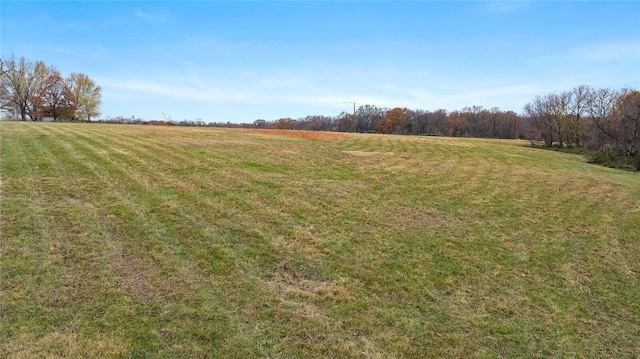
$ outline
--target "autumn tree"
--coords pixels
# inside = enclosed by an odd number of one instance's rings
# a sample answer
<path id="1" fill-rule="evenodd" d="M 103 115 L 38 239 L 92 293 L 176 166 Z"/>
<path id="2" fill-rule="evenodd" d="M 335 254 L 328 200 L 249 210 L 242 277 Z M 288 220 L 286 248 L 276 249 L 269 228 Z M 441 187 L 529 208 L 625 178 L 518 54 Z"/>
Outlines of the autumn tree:
<path id="1" fill-rule="evenodd" d="M 336 117 L 332 130 L 339 132 L 355 132 L 356 128 L 356 122 L 353 114 L 348 113 L 344 111 Z"/>
<path id="2" fill-rule="evenodd" d="M 70 118 L 75 114 L 76 108 L 76 99 L 73 93 L 57 69 L 51 68 L 49 74 L 44 81 L 41 89 L 38 93 L 39 100 L 41 104 L 41 110 L 44 115 L 52 117 L 54 121 L 56 121 L 61 118 Z"/>
<path id="3" fill-rule="evenodd" d="M 74 118 L 78 117 L 88 120 L 99 115 L 99 108 L 101 101 L 101 88 L 85 74 L 72 74 L 65 80 L 58 70 L 40 61 L 34 63 L 27 61 L 24 57 L 17 59 L 13 56 L 0 60 L 0 110 L 9 114 L 13 118 L 24 120 L 30 119 L 36 121 L 48 116 L 52 117 L 56 120 L 63 118 Z"/>
<path id="4" fill-rule="evenodd" d="M 280 118 L 274 122 L 274 128 L 277 129 L 282 129 L 291 130 L 295 129 L 297 122 L 295 119 L 289 118 Z"/>
<path id="5" fill-rule="evenodd" d="M 66 80 L 67 85 L 75 97 L 76 103 L 76 110 L 75 115 L 80 119 L 88 121 L 100 115 L 101 93 L 101 87 L 86 75 L 81 73 L 71 73 Z"/>
<path id="6" fill-rule="evenodd" d="M 379 121 L 376 126 L 376 130 L 381 133 L 388 134 L 392 133 L 397 132 L 404 120 L 404 111 L 407 109 L 397 107 L 387 112 L 387 113 L 383 120 Z"/>
<path id="7" fill-rule="evenodd" d="M 453 137 L 460 137 L 466 135 L 466 128 L 467 124 L 465 115 L 458 111 L 453 111 L 448 114 L 447 120 L 447 135 Z"/>
<path id="8" fill-rule="evenodd" d="M 32 78 L 31 82 L 32 86 L 28 100 L 28 113 L 31 120 L 40 121 L 46 116 L 50 116 L 46 112 L 46 106 L 45 102 L 49 85 L 49 77 L 52 76 L 55 69 L 48 67 L 43 61 L 37 61 L 33 67 Z"/>

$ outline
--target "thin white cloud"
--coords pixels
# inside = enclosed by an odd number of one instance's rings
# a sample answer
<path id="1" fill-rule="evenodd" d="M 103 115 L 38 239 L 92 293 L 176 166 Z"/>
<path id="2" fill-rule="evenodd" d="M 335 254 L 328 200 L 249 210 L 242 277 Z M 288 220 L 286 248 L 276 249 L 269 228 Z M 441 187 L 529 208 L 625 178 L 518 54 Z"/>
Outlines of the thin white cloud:
<path id="1" fill-rule="evenodd" d="M 408 80 L 394 81 L 394 73 L 385 71 L 364 71 L 360 73 L 342 74 L 304 71 L 256 72 L 246 72 L 228 75 L 203 75 L 195 70 L 187 75 L 168 74 L 144 75 L 137 77 L 101 79 L 104 91 L 116 94 L 120 101 L 131 99 L 163 99 L 185 103 L 206 103 L 219 105 L 302 106 L 344 109 L 343 101 L 355 101 L 357 106 L 368 104 L 384 107 L 403 107 L 432 110 L 442 108 L 453 110 L 472 105 L 497 106 L 518 111 L 524 103 L 542 91 L 533 84 L 523 85 L 508 85 L 489 88 L 453 79 L 447 90 L 429 90 L 431 81 L 446 81 L 442 79 L 434 79 L 424 73 L 420 73 L 421 78 Z"/>
<path id="2" fill-rule="evenodd" d="M 139 9 L 135 9 L 133 13 L 136 17 L 146 20 L 150 20 L 153 18 L 152 15 L 149 14 Z"/>
<path id="3" fill-rule="evenodd" d="M 599 79 L 612 78 L 596 71 L 613 71 L 609 63 L 616 60 L 627 61 L 640 59 L 640 47 L 634 40 L 585 45 L 550 55 L 532 58 L 517 71 L 506 71 L 498 77 L 491 73 L 478 72 L 472 76 L 464 72 L 443 72 L 436 66 L 394 67 L 372 63 L 353 69 L 339 62 L 322 64 L 309 61 L 288 68 L 284 65 L 266 66 L 263 71 L 259 66 L 248 67 L 244 64 L 183 57 L 164 66 L 158 59 L 163 54 L 171 54 L 173 49 L 154 50 L 150 56 L 157 56 L 154 68 L 139 69 L 134 73 L 106 76 L 100 80 L 104 93 L 112 93 L 111 98 L 118 101 L 133 99 L 182 103 L 189 107 L 193 104 L 209 105 L 212 109 L 237 105 L 242 111 L 263 110 L 267 108 L 281 108 L 284 116 L 289 108 L 325 109 L 324 114 L 335 114 L 350 107 L 339 102 L 355 101 L 357 106 L 368 104 L 384 107 L 402 107 L 431 110 L 439 109 L 456 110 L 465 106 L 480 105 L 486 108 L 496 107 L 519 112 L 524 105 L 537 95 L 565 90 L 584 83 L 596 86 L 619 87 L 630 83 L 604 84 Z M 204 47 L 229 50 L 235 50 L 233 58 L 241 62 L 245 51 L 252 53 L 256 50 L 245 44 L 233 44 L 222 41 L 209 40 Z"/>
<path id="4" fill-rule="evenodd" d="M 165 21 L 166 21 L 167 17 L 165 14 L 153 13 L 147 12 L 143 10 L 138 8 L 133 11 L 133 15 L 137 18 L 142 20 L 147 23 L 161 23 Z"/>
<path id="5" fill-rule="evenodd" d="M 104 85 L 104 88 L 111 89 L 119 93 L 140 98 L 165 98 L 168 100 L 176 100 L 196 102 L 206 102 L 255 103 L 256 96 L 241 89 L 232 89 L 204 88 L 192 87 L 189 83 L 179 84 L 172 84 L 149 80 L 134 79 L 130 80 L 109 82 Z"/>

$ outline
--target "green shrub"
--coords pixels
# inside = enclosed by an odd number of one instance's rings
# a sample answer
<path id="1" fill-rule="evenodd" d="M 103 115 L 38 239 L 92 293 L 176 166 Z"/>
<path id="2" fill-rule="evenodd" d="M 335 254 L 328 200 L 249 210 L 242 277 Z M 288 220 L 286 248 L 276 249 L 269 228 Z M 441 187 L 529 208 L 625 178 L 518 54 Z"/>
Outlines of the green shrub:
<path id="1" fill-rule="evenodd" d="M 640 170 L 640 158 L 637 156 L 633 157 L 625 155 L 617 146 L 608 146 L 600 150 L 592 152 L 589 158 L 589 162 L 613 168 L 631 171 L 636 171 Z"/>

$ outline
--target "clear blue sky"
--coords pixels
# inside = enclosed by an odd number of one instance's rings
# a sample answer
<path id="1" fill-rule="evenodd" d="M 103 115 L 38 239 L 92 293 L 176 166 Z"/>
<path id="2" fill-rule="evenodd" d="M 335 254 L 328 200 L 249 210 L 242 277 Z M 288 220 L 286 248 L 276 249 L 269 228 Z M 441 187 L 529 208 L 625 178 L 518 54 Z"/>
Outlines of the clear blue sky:
<path id="1" fill-rule="evenodd" d="M 481 1 L 411 1 L 329 1 L 235 2 L 213 1 L 63 1 L 1 1 L 1 56 L 15 55 L 57 67 L 62 73 L 83 72 L 95 80 L 103 89 L 102 116 L 134 116 L 146 119 L 163 119 L 163 113 L 175 120 L 192 120 L 246 122 L 319 114 L 333 116 L 353 108 L 347 101 L 384 107 L 404 107 L 429 110 L 454 110 L 473 105 L 518 111 L 535 96 L 569 89 L 582 84 L 609 88 L 640 87 L 640 2 L 588 1 Z"/>

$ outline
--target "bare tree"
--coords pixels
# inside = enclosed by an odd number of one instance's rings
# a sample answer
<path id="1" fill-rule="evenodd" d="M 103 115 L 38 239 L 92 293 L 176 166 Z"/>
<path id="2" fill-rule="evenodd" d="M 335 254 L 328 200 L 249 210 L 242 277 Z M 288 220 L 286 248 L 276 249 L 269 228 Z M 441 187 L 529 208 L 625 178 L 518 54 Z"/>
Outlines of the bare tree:
<path id="1" fill-rule="evenodd" d="M 354 132 L 356 128 L 356 122 L 354 118 L 353 114 L 348 113 L 343 111 L 342 113 L 337 116 L 334 122 L 333 130 L 339 132 Z"/>
<path id="2" fill-rule="evenodd" d="M 640 145 L 640 91 L 628 89 L 625 89 L 620 92 L 620 96 L 616 102 L 612 120 L 616 129 L 617 144 L 623 152 L 625 156 L 634 157 L 639 157 Z M 640 167 L 640 159 L 636 164 Z"/>
<path id="3" fill-rule="evenodd" d="M 333 125 L 333 120 L 331 117 L 319 115 L 311 115 L 304 118 L 298 120 L 298 124 L 301 126 L 300 129 L 315 131 L 330 131 Z"/>
<path id="4" fill-rule="evenodd" d="M 558 131 L 558 126 L 557 119 L 553 112 L 553 95 L 548 95 L 546 96 L 538 96 L 524 106 L 523 113 L 528 117 L 533 135 L 544 141 L 546 147 L 552 147 Z"/>
<path id="5" fill-rule="evenodd" d="M 608 144 L 615 143 L 617 139 L 615 123 L 611 120 L 615 109 L 616 102 L 620 97 L 620 92 L 606 88 L 602 88 L 593 91 L 587 111 L 592 122 L 592 130 L 590 147 L 596 149 L 600 149 Z"/>
<path id="6" fill-rule="evenodd" d="M 383 110 L 376 107 L 372 105 L 363 105 L 358 108 L 355 114 L 356 132 L 369 132 L 374 131 L 378 122 L 383 119 L 385 115 Z"/>
<path id="7" fill-rule="evenodd" d="M 464 107 L 460 112 L 460 115 L 464 118 L 466 125 L 466 136 L 475 137 L 489 137 L 487 131 L 486 112 L 483 107 L 478 105 Z"/>
<path id="8" fill-rule="evenodd" d="M 29 110 L 29 102 L 33 89 L 33 73 L 34 65 L 22 57 L 17 61 L 13 55 L 11 57 L 3 60 L 3 69 L 0 78 L 0 105 L 3 110 L 8 111 L 22 120 L 26 120 Z"/>
<path id="9" fill-rule="evenodd" d="M 586 118 L 592 99 L 594 92 L 592 88 L 586 85 L 581 85 L 560 95 L 561 104 L 561 108 L 558 114 L 558 121 L 562 130 L 561 137 L 570 146 L 582 147 L 588 133 L 588 122 Z"/>

